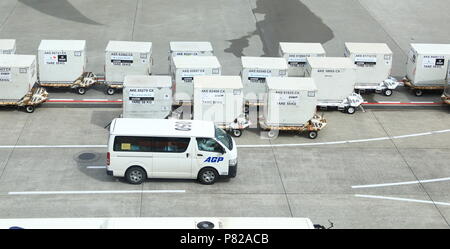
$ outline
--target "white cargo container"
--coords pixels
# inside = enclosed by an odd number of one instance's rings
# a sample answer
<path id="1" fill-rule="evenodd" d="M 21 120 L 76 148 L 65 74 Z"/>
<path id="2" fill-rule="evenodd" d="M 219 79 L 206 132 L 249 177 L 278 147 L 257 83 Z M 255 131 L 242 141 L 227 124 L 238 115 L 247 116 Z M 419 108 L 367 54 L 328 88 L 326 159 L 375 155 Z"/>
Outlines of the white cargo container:
<path id="1" fill-rule="evenodd" d="M 121 88 L 126 75 L 150 75 L 152 72 L 152 42 L 118 41 L 110 41 L 105 51 L 105 82 L 109 87 L 107 93 L 113 95 L 116 88 Z"/>
<path id="2" fill-rule="evenodd" d="M 267 94 L 264 103 L 263 112 L 266 125 L 275 126 L 304 126 L 307 122 L 313 118 L 316 113 L 317 101 L 317 88 L 312 78 L 295 77 L 272 78 L 267 78 Z"/>
<path id="3" fill-rule="evenodd" d="M 422 95 L 422 90 L 443 89 L 447 81 L 447 77 L 449 68 L 450 52 L 450 44 L 412 44 L 408 55 L 407 66 L 407 73 L 405 81 L 405 85 L 409 86 L 415 90 L 415 94 L 418 96 Z"/>
<path id="4" fill-rule="evenodd" d="M 318 106 L 323 108 L 336 107 L 340 110 L 345 111 L 352 115 L 356 110 L 364 101 L 362 97 L 358 94 L 354 93 L 354 91 L 356 80 L 356 67 L 350 59 L 345 57 L 307 57 L 306 76 L 313 78 L 318 90 Z"/>
<path id="5" fill-rule="evenodd" d="M 383 93 L 387 96 L 391 96 L 393 91 L 399 84 L 394 78 L 390 77 L 392 66 L 392 56 L 393 54 L 387 44 L 383 43 L 345 43 L 345 51 L 344 53 L 345 57 L 349 57 L 356 66 L 356 82 L 355 89 L 362 91 L 375 91 L 378 93 Z"/>
<path id="6" fill-rule="evenodd" d="M 15 101 L 19 100 L 29 93 L 29 92 L 37 81 L 36 62 L 36 56 L 32 55 L 0 55 L 0 100 L 4 101 L 8 100 Z"/>
<path id="7" fill-rule="evenodd" d="M 12 39 L 0 39 L 0 54 L 15 54 L 16 52 L 16 40 Z"/>
<path id="8" fill-rule="evenodd" d="M 305 73 L 305 66 L 307 57 L 325 57 L 326 53 L 321 43 L 301 43 L 283 42 L 279 42 L 279 55 L 284 58 L 285 58 L 289 66 L 288 73 L 289 77 L 304 77 Z"/>
<path id="9" fill-rule="evenodd" d="M 38 50 L 39 80 L 41 84 L 51 85 L 52 84 L 73 84 L 85 71 L 87 63 L 86 50 L 86 41 L 82 40 L 42 40 Z"/>
<path id="10" fill-rule="evenodd" d="M 171 70 L 172 79 L 175 86 L 174 89 L 174 96 L 175 101 L 180 102 L 191 102 L 193 99 L 193 81 L 196 76 L 213 75 L 217 76 L 221 74 L 221 66 L 216 56 L 178 56 L 173 58 Z"/>
<path id="11" fill-rule="evenodd" d="M 242 68 L 241 75 L 244 88 L 244 98 L 247 103 L 252 104 L 257 104 L 263 102 L 266 91 L 266 78 L 271 77 L 287 77 L 288 66 L 287 62 L 284 58 L 274 57 L 241 57 Z"/>
<path id="12" fill-rule="evenodd" d="M 173 100 L 172 99 L 172 80 L 170 76 L 155 76 L 135 75 L 125 76 L 124 82 L 123 99 L 123 118 L 141 118 L 162 119 L 166 118 L 170 114 Z"/>
<path id="13" fill-rule="evenodd" d="M 213 56 L 213 50 L 212 46 L 210 42 L 201 42 L 180 41 L 176 42 L 170 42 L 169 61 L 171 57 L 182 56 Z"/>
<path id="14" fill-rule="evenodd" d="M 240 136 L 242 131 L 245 127 L 238 127 L 235 121 L 240 117 L 244 117 L 244 110 L 243 87 L 241 79 L 239 76 L 200 76 L 195 78 L 194 83 L 194 119 L 197 120 L 213 121 L 217 125 L 227 130 L 232 130 L 235 136 Z"/>

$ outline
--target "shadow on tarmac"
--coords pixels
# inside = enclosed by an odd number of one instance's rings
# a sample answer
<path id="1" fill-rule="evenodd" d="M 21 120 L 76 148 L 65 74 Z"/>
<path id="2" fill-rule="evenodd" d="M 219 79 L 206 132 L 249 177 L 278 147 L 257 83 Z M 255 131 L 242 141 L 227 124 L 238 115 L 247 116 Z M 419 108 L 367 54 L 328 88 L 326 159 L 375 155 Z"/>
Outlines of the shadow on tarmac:
<path id="1" fill-rule="evenodd" d="M 228 53 L 232 53 L 237 57 L 244 56 L 243 51 L 249 44 L 249 39 L 255 35 L 259 35 L 263 44 L 264 56 L 278 56 L 278 50 L 279 42 L 315 42 L 324 43 L 334 38 L 333 31 L 317 16 L 312 12 L 302 3 L 298 0 L 257 0 L 256 4 L 256 8 L 252 10 L 254 14 L 264 14 L 264 19 L 256 23 L 256 30 L 242 37 L 230 40 L 231 44 L 229 48 L 223 50 Z"/>
<path id="2" fill-rule="evenodd" d="M 20 2 L 44 14 L 52 16 L 57 18 L 91 25 L 104 25 L 97 22 L 87 17 L 78 10 L 70 3 L 66 0 L 17 0 Z"/>

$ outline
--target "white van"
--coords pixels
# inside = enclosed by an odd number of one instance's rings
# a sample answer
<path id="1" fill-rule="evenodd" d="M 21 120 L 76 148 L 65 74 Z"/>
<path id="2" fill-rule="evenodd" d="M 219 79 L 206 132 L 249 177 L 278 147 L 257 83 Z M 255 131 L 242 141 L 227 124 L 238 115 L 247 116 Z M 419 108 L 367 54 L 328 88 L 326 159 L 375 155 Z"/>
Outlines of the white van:
<path id="1" fill-rule="evenodd" d="M 237 151 L 235 142 L 226 132 L 216 127 L 212 121 L 184 120 L 152 119 L 140 119 L 118 118 L 111 123 L 107 157 L 107 174 L 117 177 L 124 177 L 130 184 L 140 184 L 147 178 L 163 178 L 196 179 L 203 184 L 213 184 L 220 177 L 235 177 L 237 170 Z"/>

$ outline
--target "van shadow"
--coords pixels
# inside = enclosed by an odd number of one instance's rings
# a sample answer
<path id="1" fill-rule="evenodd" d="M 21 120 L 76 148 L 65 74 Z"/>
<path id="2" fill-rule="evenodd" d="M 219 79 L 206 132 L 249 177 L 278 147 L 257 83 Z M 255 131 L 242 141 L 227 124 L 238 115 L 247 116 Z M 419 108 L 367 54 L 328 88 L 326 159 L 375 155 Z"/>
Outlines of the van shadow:
<path id="1" fill-rule="evenodd" d="M 113 119 L 118 118 L 119 118 L 122 113 L 121 109 L 117 110 L 111 111 L 109 110 L 95 111 L 92 112 L 91 119 L 91 124 L 107 129 L 111 123 Z"/>
<path id="2" fill-rule="evenodd" d="M 106 159 L 107 155 L 105 151 L 100 153 L 92 151 L 83 151 L 74 155 L 73 158 L 76 163 L 78 170 L 87 176 L 101 182 L 116 182 L 117 180 L 116 178 L 107 175 L 106 170 Z"/>

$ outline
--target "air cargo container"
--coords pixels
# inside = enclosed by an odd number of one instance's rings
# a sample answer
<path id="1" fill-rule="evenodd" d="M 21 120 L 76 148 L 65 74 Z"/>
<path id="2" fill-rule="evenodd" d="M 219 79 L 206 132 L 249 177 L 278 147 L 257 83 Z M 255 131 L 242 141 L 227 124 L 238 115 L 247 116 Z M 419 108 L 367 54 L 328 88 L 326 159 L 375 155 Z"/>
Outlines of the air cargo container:
<path id="1" fill-rule="evenodd" d="M 360 92 L 373 91 L 378 93 L 382 93 L 386 96 L 391 96 L 394 90 L 399 84 L 397 80 L 390 76 L 392 67 L 392 59 L 393 54 L 387 44 L 383 43 L 345 43 L 345 49 L 344 56 L 350 58 L 356 67 L 356 82 L 355 89 Z"/>
<path id="2" fill-rule="evenodd" d="M 320 43 L 301 43 L 279 42 L 279 55 L 284 58 L 285 58 L 289 66 L 288 73 L 289 77 L 304 77 L 305 73 L 305 66 L 307 57 L 325 57 L 326 53 L 323 47 Z"/>
<path id="3" fill-rule="evenodd" d="M 266 91 L 266 78 L 271 77 L 288 77 L 288 66 L 287 62 L 284 58 L 276 57 L 241 57 L 242 68 L 241 75 L 244 88 L 244 99 L 247 103 L 251 105 L 259 105 L 263 102 Z"/>
<path id="4" fill-rule="evenodd" d="M 163 119 L 169 116 L 172 106 L 172 80 L 170 76 L 161 76 L 131 75 L 125 77 L 124 81 L 123 100 L 123 118 L 140 118 Z"/>
<path id="5" fill-rule="evenodd" d="M 267 80 L 267 93 L 264 100 L 263 115 L 260 119 L 260 126 L 265 130 L 269 130 L 268 136 L 272 137 L 276 134 L 274 131 L 279 130 L 300 131 L 308 131 L 308 136 L 313 139 L 317 137 L 317 132 L 326 125 L 326 121 L 321 117 L 316 114 L 317 99 L 318 91 L 313 79 L 309 78 L 295 77 L 269 77 Z"/>
<path id="6" fill-rule="evenodd" d="M 16 52 L 16 40 L 12 39 L 0 39 L 0 54 L 15 54 Z"/>
<path id="7" fill-rule="evenodd" d="M 405 85 L 411 88 L 416 96 L 420 96 L 423 94 L 423 90 L 440 90 L 444 89 L 448 77 L 447 77 L 449 68 L 450 52 L 450 44 L 416 44 L 412 44 L 408 55 L 407 66 L 407 75 L 403 80 Z"/>
<path id="8" fill-rule="evenodd" d="M 213 50 L 212 46 L 210 42 L 194 42 L 184 41 L 180 41 L 178 42 L 170 42 L 169 61 L 172 57 L 181 56 L 213 56 Z"/>
<path id="9" fill-rule="evenodd" d="M 116 89 L 121 89 L 123 86 L 123 82 L 126 75 L 152 75 L 152 42 L 118 41 L 110 41 L 105 51 L 105 82 L 108 87 L 107 94 L 111 95 L 115 93 Z"/>
<path id="10" fill-rule="evenodd" d="M 313 78 L 318 90 L 318 106 L 324 109 L 334 107 L 341 111 L 345 111 L 350 114 L 354 114 L 356 110 L 364 101 L 361 95 L 354 93 L 354 90 L 356 82 L 356 67 L 350 59 L 345 57 L 307 57 L 306 76 Z"/>
<path id="11" fill-rule="evenodd" d="M 36 60 L 36 56 L 32 55 L 0 55 L 0 106 L 14 106 L 25 107 L 26 111 L 30 113 L 34 111 L 34 107 L 45 101 L 47 98 L 47 92 L 42 88 L 34 86 L 37 80 Z"/>
<path id="12" fill-rule="evenodd" d="M 244 110 L 243 87 L 241 79 L 239 76 L 200 76 L 195 78 L 194 83 L 194 114 L 193 116 L 195 120 L 201 120 L 212 121 L 220 127 L 230 132 L 237 137 L 241 136 L 243 130 L 249 126 L 249 122 L 245 119 Z"/>
<path id="13" fill-rule="evenodd" d="M 39 82 L 41 86 L 48 87 L 63 87 L 76 89 L 79 94 L 85 94 L 87 88 L 96 83 L 96 78 L 94 74 L 86 71 L 87 62 L 86 49 L 86 41 L 82 40 L 42 40 L 38 50 L 38 60 Z"/>
<path id="14" fill-rule="evenodd" d="M 221 66 L 216 56 L 178 56 L 173 58 L 171 70 L 172 79 L 175 86 L 174 89 L 174 98 L 176 102 L 192 102 L 193 98 L 193 81 L 196 76 L 213 75 L 217 76 L 221 74 Z"/>

